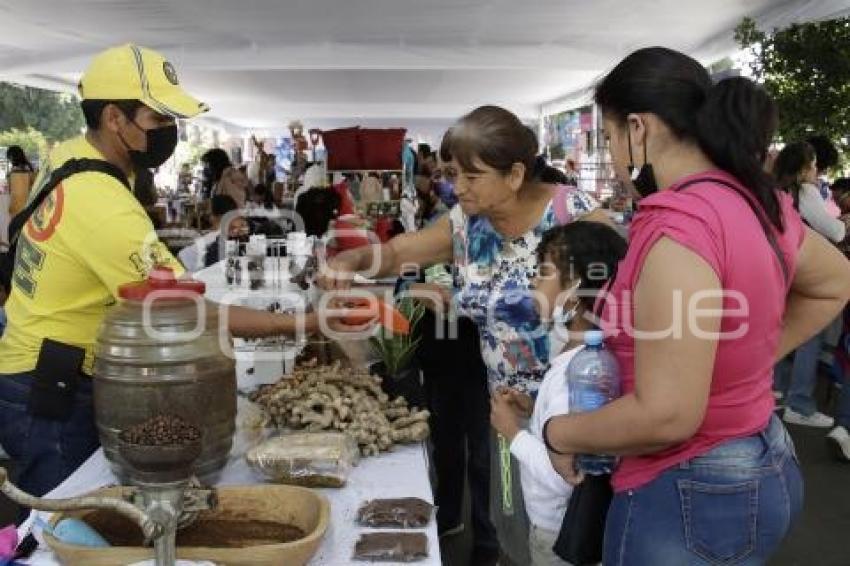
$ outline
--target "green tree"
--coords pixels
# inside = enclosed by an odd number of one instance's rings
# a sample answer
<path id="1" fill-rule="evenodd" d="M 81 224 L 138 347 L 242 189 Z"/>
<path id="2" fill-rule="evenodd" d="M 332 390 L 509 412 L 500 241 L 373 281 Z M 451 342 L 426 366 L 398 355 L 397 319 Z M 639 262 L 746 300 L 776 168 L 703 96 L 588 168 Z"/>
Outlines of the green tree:
<path id="1" fill-rule="evenodd" d="M 7 83 L 0 83 L 0 133 L 14 129 L 25 131 L 31 128 L 43 134 L 47 141 L 51 143 L 71 138 L 79 134 L 84 125 L 83 117 L 77 99 L 71 95 L 56 93 L 36 88 Z"/>
<path id="2" fill-rule="evenodd" d="M 822 133 L 839 143 L 846 154 L 849 149 L 846 138 L 850 133 L 850 17 L 826 21 L 792 25 L 785 29 L 766 32 L 758 29 L 754 21 L 747 18 L 736 28 L 735 38 L 741 47 L 749 51 L 752 56 L 750 66 L 755 78 L 763 83 L 777 103 L 780 119 L 778 133 L 783 141 L 799 140 L 816 133 Z"/>

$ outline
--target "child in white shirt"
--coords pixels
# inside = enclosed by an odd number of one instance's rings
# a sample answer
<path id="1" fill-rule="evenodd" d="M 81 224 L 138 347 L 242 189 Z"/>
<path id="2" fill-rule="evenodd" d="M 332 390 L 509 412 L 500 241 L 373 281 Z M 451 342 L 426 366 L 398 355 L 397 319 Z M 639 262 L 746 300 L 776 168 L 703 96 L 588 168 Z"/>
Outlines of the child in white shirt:
<path id="1" fill-rule="evenodd" d="M 557 539 L 573 488 L 553 468 L 543 440 L 543 426 L 550 417 L 569 413 L 566 369 L 573 357 L 581 348 L 583 331 L 594 329 L 591 318 L 597 299 L 615 273 L 617 264 L 625 254 L 627 242 L 611 228 L 596 222 L 575 222 L 547 231 L 538 248 L 540 270 L 535 285 L 536 297 L 542 318 L 551 322 L 566 344 L 565 351 L 553 359 L 534 400 L 524 393 L 506 388 L 496 391 L 492 398 L 491 423 L 510 443 L 510 451 L 520 464 L 520 477 L 525 508 L 530 522 L 529 549 L 533 566 L 566 565 L 551 549 Z M 526 428 L 521 425 L 525 418 L 529 419 Z"/>

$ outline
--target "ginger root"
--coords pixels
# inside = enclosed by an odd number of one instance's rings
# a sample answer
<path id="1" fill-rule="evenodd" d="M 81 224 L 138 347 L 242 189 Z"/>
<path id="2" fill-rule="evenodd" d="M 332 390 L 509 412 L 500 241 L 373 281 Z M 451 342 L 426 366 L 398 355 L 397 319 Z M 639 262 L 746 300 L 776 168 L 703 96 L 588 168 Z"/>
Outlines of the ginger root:
<path id="1" fill-rule="evenodd" d="M 410 410 L 404 398 L 389 399 L 380 387 L 381 379 L 359 369 L 343 368 L 339 362 L 328 366 L 319 366 L 314 362 L 299 366 L 292 376 L 284 377 L 274 385 L 261 387 L 250 398 L 262 408 L 267 420 L 276 428 L 294 428 L 314 431 L 325 430 L 336 430 L 348 433 L 356 440 L 364 456 L 376 455 L 380 452 L 391 450 L 395 444 L 421 441 L 429 436 L 428 420 L 430 415 L 427 411 Z"/>
<path id="2" fill-rule="evenodd" d="M 392 432 L 392 441 L 398 443 L 410 443 L 424 440 L 429 436 L 430 432 L 427 422 L 417 422 L 409 427 L 400 429 L 394 429 Z"/>

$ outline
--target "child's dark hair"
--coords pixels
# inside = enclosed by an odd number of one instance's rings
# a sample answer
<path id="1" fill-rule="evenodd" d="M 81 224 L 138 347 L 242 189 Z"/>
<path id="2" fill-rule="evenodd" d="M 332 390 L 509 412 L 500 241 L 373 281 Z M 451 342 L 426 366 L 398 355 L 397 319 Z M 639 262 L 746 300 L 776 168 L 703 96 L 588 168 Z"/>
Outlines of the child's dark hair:
<path id="1" fill-rule="evenodd" d="M 625 256 L 627 248 L 626 240 L 612 228 L 602 223 L 586 221 L 577 221 L 566 225 L 553 228 L 545 232 L 537 249 L 539 263 L 550 261 L 559 272 L 562 286 L 577 278 L 581 279 L 579 290 L 583 294 L 579 297 L 585 309 L 592 310 L 598 293 L 616 274 L 618 264 Z"/>

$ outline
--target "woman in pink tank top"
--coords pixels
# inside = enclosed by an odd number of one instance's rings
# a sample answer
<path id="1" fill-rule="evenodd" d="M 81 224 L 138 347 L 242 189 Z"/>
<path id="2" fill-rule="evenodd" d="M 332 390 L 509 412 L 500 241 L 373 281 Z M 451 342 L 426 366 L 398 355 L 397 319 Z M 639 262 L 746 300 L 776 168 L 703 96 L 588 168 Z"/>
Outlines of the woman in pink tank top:
<path id="1" fill-rule="evenodd" d="M 781 422 L 773 415 L 772 370 L 775 362 L 833 320 L 849 297 L 850 264 L 821 237 L 805 228 L 787 196 L 780 195 L 761 166 L 777 120 L 773 102 L 759 86 L 741 77 L 714 84 L 699 62 L 672 50 L 651 47 L 629 55 L 598 85 L 596 93 L 617 174 L 643 197 L 631 228 L 629 249 L 602 308 L 601 325 L 621 367 L 623 397 L 597 411 L 552 418 L 545 428 L 553 462 L 570 480 L 573 454 L 612 454 L 622 457 L 612 479 L 615 494 L 606 523 L 604 554 L 605 565 L 763 564 L 776 550 L 802 505 L 802 480 L 793 445 Z"/>

